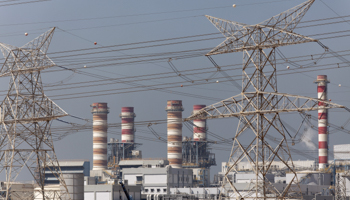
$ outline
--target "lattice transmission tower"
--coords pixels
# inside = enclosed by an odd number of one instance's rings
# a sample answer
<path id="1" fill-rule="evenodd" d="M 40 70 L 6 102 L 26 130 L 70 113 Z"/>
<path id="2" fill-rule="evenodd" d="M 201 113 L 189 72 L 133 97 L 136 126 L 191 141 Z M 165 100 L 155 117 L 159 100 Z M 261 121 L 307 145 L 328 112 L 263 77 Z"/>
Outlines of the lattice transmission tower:
<path id="1" fill-rule="evenodd" d="M 239 121 L 236 133 L 233 139 L 233 145 L 229 161 L 229 166 L 225 176 L 226 183 L 231 186 L 226 191 L 232 190 L 230 198 L 241 199 L 247 198 L 252 199 L 275 199 L 302 198 L 301 192 L 288 145 L 279 113 L 290 112 L 304 112 L 318 109 L 319 104 L 326 105 L 324 109 L 335 108 L 342 108 L 343 106 L 323 100 L 295 95 L 277 93 L 277 80 L 275 50 L 277 47 L 318 41 L 317 40 L 292 32 L 315 0 L 309 0 L 258 24 L 250 25 L 208 16 L 206 16 L 227 39 L 209 52 L 206 56 L 236 52 L 243 52 L 242 83 L 242 90 L 240 94 L 206 107 L 184 120 L 238 117 Z M 243 159 L 247 160 L 255 174 L 255 179 L 250 182 L 249 187 L 242 191 L 237 189 L 228 176 L 229 173 L 235 171 L 238 165 Z M 269 180 L 267 175 L 271 169 L 274 161 L 281 161 L 292 174 L 291 180 L 282 188 L 278 188 Z M 272 140 L 268 139 L 272 137 L 267 133 L 271 131 L 277 132 L 278 136 Z M 247 144 L 247 138 L 252 138 Z"/>
<path id="2" fill-rule="evenodd" d="M 13 198 L 28 199 L 40 198 L 45 199 L 59 198 L 70 199 L 68 191 L 59 166 L 55 152 L 50 129 L 52 120 L 69 115 L 44 94 L 41 76 L 41 70 L 56 66 L 56 65 L 46 54 L 52 38 L 55 28 L 53 28 L 21 47 L 17 47 L 0 43 L 0 48 L 5 58 L 5 60 L 0 70 L 0 77 L 9 76 L 10 82 L 7 95 L 0 106 L 1 112 L 0 120 L 1 124 L 0 145 L 0 174 L 6 177 L 6 189 L 5 198 L 9 199 Z M 35 180 L 39 189 L 36 193 L 37 197 L 33 193 L 25 193 L 12 190 L 11 186 L 19 175 L 23 168 L 27 168 Z M 51 191 L 45 188 L 45 171 L 52 173 L 59 181 L 61 186 L 59 190 Z"/>
<path id="3" fill-rule="evenodd" d="M 336 173 L 335 176 L 335 189 L 334 187 L 335 195 L 334 200 L 345 200 L 347 199 L 346 190 L 346 180 L 349 176 L 349 174 L 347 173 L 342 173 L 344 174 L 338 173 Z"/>

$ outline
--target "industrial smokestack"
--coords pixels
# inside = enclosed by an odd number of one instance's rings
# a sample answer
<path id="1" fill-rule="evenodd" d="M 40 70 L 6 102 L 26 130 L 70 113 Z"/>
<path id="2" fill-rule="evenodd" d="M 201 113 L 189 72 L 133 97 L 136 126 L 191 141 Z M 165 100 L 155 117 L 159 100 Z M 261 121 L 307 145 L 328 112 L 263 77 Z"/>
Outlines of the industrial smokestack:
<path id="1" fill-rule="evenodd" d="M 193 140 L 196 141 L 205 141 L 207 140 L 206 129 L 206 121 L 205 119 L 202 119 L 198 120 L 194 120 L 193 122 L 195 126 L 193 128 Z M 193 108 L 193 114 L 197 113 L 201 109 L 206 107 L 206 105 L 194 105 Z"/>
<path id="2" fill-rule="evenodd" d="M 320 102 L 318 104 L 318 129 L 319 135 L 318 133 L 319 147 L 319 170 L 324 169 L 327 167 L 328 163 L 328 127 L 327 129 L 328 121 L 328 111 L 329 110 L 325 109 L 326 103 Z M 330 83 L 327 79 L 327 75 L 318 75 L 316 81 L 317 85 L 318 99 L 327 101 L 327 83 Z"/>
<path id="3" fill-rule="evenodd" d="M 122 122 L 121 126 L 122 132 L 121 139 L 122 143 L 133 143 L 135 142 L 134 137 L 135 130 L 134 127 L 134 119 L 136 116 L 134 112 L 134 107 L 122 107 L 122 111 L 120 115 Z"/>
<path id="4" fill-rule="evenodd" d="M 182 105 L 182 101 L 180 100 L 168 100 L 166 109 L 167 113 L 167 128 L 168 142 L 167 146 L 168 148 L 168 152 L 167 157 L 170 164 L 173 168 L 182 168 L 182 111 L 184 110 Z"/>
<path id="5" fill-rule="evenodd" d="M 100 170 L 107 169 L 107 127 L 108 129 L 107 120 L 107 115 L 109 112 L 109 110 L 107 106 L 107 103 L 93 103 L 91 112 L 93 115 L 93 170 Z"/>

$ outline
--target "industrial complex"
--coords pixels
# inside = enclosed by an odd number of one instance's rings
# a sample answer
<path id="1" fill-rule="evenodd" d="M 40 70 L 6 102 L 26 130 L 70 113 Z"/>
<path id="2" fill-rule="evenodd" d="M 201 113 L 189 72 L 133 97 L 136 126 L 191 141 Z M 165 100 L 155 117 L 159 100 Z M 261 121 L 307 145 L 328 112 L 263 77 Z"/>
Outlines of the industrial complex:
<path id="1" fill-rule="evenodd" d="M 220 67 L 211 56 L 221 54 L 239 52 L 243 53 L 241 93 L 211 105 L 193 104 L 190 116 L 183 116 L 185 100 L 169 100 L 158 107 L 164 107 L 164 122 L 167 126 L 166 137 L 161 137 L 152 127 L 152 123 L 148 123 L 148 128 L 159 141 L 166 143 L 166 147 L 148 147 L 137 140 L 137 109 L 130 104 L 120 108 L 120 138 L 110 135 L 109 125 L 117 120 L 108 120 L 110 110 L 106 101 L 91 102 L 91 119 L 85 120 L 90 124 L 89 135 L 92 139 L 92 153 L 93 160 L 80 159 L 78 154 L 75 159 L 67 160 L 60 159 L 56 154 L 54 146 L 55 135 L 51 129 L 52 121 L 70 115 L 44 93 L 41 77 L 41 71 L 57 65 L 46 55 L 55 27 L 20 48 L 0 43 L 5 59 L 0 75 L 10 77 L 10 86 L 6 96 L 0 107 L 0 120 L 2 129 L 0 140 L 0 171 L 4 176 L 0 183 L 0 200 L 37 200 L 41 199 L 60 200 L 180 200 L 184 199 L 203 200 L 286 200 L 347 200 L 350 195 L 350 141 L 329 147 L 329 110 L 335 108 L 350 112 L 349 108 L 333 102 L 328 97 L 329 78 L 325 75 L 314 76 L 315 96 L 311 97 L 281 93 L 277 90 L 276 47 L 314 42 L 328 52 L 328 48 L 317 40 L 294 32 L 294 30 L 315 0 L 309 0 L 297 6 L 255 25 L 249 25 L 208 16 L 209 21 L 226 37 L 225 41 L 205 55 L 219 72 L 223 73 Z M 295 144 L 296 137 L 291 135 L 279 115 L 286 113 L 296 113 L 303 117 L 302 123 L 294 135 L 301 133 L 304 123 L 310 126 L 311 111 L 317 112 L 317 119 L 318 126 L 313 128 L 318 130 L 318 157 L 306 160 L 295 159 L 290 151 Z M 209 138 L 208 119 L 235 118 L 239 120 L 235 134 L 224 141 L 214 141 Z M 221 143 L 230 144 L 231 152 L 227 154 L 228 160 L 218 160 L 211 147 Z M 167 158 L 143 158 L 142 148 L 148 148 L 166 152 Z M 33 178 L 31 182 L 21 182 L 16 179 L 24 168 Z M 191 130 L 190 137 L 183 134 L 183 125 Z M 212 170 L 213 166 L 220 166 L 220 172 Z M 336 127 L 340 130 L 347 130 L 343 127 Z"/>

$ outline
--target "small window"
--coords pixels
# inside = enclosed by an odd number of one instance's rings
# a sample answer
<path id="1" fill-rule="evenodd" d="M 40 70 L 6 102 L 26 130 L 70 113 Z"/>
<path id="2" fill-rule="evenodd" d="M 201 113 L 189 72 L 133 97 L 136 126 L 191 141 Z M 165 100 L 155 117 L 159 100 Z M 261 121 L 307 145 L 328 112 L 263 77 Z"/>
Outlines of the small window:
<path id="1" fill-rule="evenodd" d="M 163 189 L 163 192 L 166 192 L 167 190 L 168 189 Z"/>
<path id="2" fill-rule="evenodd" d="M 151 189 L 152 194 L 154 191 L 154 189 Z"/>
<path id="3" fill-rule="evenodd" d="M 158 194 L 160 191 L 160 189 L 157 189 Z"/>
<path id="4" fill-rule="evenodd" d="M 142 181 L 142 176 L 136 176 L 137 181 Z"/>
<path id="5" fill-rule="evenodd" d="M 148 189 L 145 189 L 146 194 L 148 191 Z"/>

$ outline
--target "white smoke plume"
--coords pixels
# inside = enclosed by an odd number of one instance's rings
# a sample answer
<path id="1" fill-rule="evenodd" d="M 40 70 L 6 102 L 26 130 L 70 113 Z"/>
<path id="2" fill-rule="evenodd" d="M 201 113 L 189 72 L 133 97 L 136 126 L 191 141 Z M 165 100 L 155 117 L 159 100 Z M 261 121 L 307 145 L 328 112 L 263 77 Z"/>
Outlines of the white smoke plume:
<path id="1" fill-rule="evenodd" d="M 318 141 L 318 137 L 317 139 L 318 134 L 317 131 L 313 130 L 309 125 L 306 125 L 304 131 L 303 136 L 302 134 L 301 139 L 302 143 L 306 145 L 306 147 L 312 150 L 317 150 L 318 146 L 314 143 Z"/>

